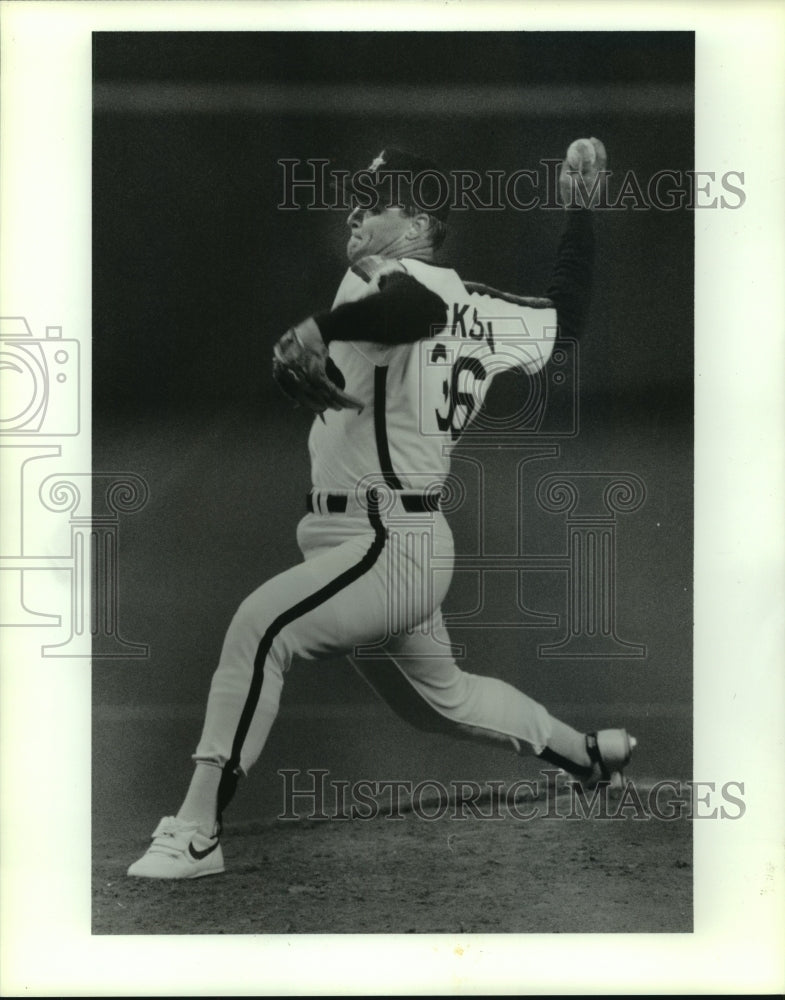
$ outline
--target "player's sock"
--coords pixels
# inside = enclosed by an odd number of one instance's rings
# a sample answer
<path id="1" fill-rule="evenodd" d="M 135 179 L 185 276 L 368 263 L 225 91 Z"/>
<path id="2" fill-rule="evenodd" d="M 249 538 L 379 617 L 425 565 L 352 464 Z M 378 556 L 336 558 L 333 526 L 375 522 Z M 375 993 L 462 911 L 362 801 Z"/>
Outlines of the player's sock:
<path id="1" fill-rule="evenodd" d="M 587 749 L 586 735 L 555 718 L 551 717 L 552 725 L 546 746 L 537 756 L 574 774 L 590 773 L 593 765 Z"/>
<path id="2" fill-rule="evenodd" d="M 200 831 L 209 837 L 213 836 L 216 823 L 217 795 L 223 769 L 217 762 L 200 760 L 196 762 L 194 773 L 186 796 L 177 814 L 177 819 L 190 823 L 198 824 Z"/>

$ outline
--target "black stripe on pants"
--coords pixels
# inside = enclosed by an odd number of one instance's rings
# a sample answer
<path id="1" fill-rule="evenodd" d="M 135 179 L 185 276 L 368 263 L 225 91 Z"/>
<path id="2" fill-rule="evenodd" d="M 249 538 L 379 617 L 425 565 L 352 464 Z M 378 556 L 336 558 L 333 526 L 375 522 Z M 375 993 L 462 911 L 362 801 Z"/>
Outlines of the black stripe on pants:
<path id="1" fill-rule="evenodd" d="M 265 664 L 274 639 L 285 627 L 330 599 L 369 571 L 377 561 L 385 546 L 387 534 L 378 512 L 378 508 L 373 502 L 373 497 L 369 495 L 369 519 L 375 533 L 374 541 L 359 563 L 340 574 L 337 578 L 277 617 L 267 629 L 260 641 L 254 661 L 253 673 L 250 686 L 233 741 L 231 756 L 224 766 L 218 790 L 217 815 L 219 830 L 222 824 L 222 813 L 234 795 L 239 777 L 241 752 L 257 707 L 263 682 Z"/>

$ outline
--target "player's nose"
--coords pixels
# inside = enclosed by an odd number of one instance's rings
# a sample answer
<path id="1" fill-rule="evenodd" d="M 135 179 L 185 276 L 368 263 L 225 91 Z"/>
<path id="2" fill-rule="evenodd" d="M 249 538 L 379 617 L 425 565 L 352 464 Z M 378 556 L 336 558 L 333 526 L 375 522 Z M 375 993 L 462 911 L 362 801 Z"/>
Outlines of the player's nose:
<path id="1" fill-rule="evenodd" d="M 347 225 L 351 228 L 361 225 L 361 210 L 357 205 L 350 213 L 347 219 Z"/>

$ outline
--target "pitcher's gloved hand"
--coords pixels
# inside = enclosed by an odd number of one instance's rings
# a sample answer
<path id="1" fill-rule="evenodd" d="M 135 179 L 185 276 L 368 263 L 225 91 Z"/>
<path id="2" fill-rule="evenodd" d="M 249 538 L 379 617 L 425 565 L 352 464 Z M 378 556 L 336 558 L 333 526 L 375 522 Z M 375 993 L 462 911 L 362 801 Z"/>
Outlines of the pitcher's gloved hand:
<path id="1" fill-rule="evenodd" d="M 339 368 L 331 359 L 316 322 L 309 318 L 286 332 L 275 345 L 273 351 L 273 376 L 282 390 L 298 404 L 320 415 L 327 409 L 339 410 L 351 407 L 361 412 L 364 404 L 344 391 L 345 380 Z"/>

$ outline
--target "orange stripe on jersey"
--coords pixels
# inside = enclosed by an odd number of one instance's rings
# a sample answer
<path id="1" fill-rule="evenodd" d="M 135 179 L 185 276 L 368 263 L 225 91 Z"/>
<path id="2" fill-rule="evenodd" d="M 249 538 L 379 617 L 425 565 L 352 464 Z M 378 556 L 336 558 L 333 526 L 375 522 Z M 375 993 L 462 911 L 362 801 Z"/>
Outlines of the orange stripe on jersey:
<path id="1" fill-rule="evenodd" d="M 499 290 L 481 283 L 473 282 L 464 282 L 464 286 L 470 293 L 474 294 L 489 295 L 508 302 L 535 309 L 540 309 L 553 308 L 554 304 L 551 299 L 544 297 L 538 297 L 520 296 Z"/>

